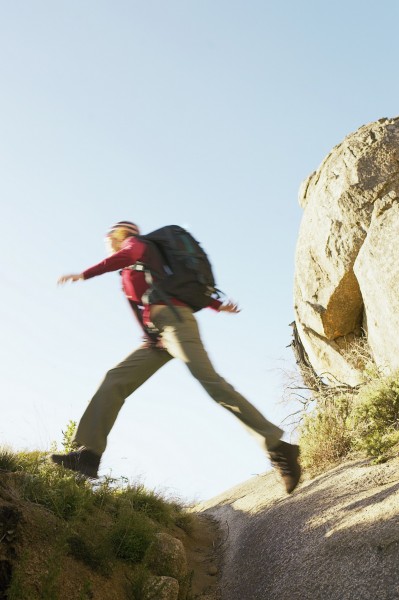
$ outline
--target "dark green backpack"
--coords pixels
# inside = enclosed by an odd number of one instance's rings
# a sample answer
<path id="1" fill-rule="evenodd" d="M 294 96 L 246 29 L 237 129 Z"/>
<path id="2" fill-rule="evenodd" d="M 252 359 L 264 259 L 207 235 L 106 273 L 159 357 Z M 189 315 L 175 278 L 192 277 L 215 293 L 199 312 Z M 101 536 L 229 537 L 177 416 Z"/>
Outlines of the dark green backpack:
<path id="1" fill-rule="evenodd" d="M 143 297 L 143 302 L 147 304 L 153 304 L 160 301 L 170 304 L 170 298 L 175 298 L 183 302 L 196 311 L 208 306 L 212 298 L 220 298 L 220 292 L 216 287 L 211 265 L 207 256 L 200 244 L 188 231 L 178 225 L 169 225 L 145 235 L 137 237 L 148 245 L 148 251 L 145 263 L 137 263 L 130 268 L 144 271 L 149 288 Z"/>

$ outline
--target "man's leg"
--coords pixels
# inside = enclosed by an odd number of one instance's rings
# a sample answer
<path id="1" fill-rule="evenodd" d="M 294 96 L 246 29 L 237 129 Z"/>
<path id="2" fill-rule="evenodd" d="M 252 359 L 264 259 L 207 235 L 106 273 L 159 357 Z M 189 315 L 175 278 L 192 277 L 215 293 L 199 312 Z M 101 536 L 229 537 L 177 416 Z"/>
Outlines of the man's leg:
<path id="1" fill-rule="evenodd" d="M 74 440 L 78 446 L 85 446 L 101 456 L 106 447 L 107 437 L 112 428 L 120 410 L 125 400 L 160 368 L 173 357 L 165 351 L 150 347 L 140 347 L 120 363 L 108 371 L 103 381 L 87 407 L 79 423 Z"/>
<path id="2" fill-rule="evenodd" d="M 157 306 L 151 308 L 151 319 L 161 332 L 162 343 L 167 351 L 174 357 L 184 361 L 193 375 L 216 402 L 231 412 L 250 430 L 263 438 L 265 449 L 269 452 L 269 456 L 273 466 L 278 469 L 283 478 L 287 492 L 291 493 L 299 482 L 301 471 L 298 461 L 299 451 L 298 447 L 280 440 L 284 432 L 264 417 L 259 411 L 216 372 L 201 341 L 197 323 L 190 309 L 177 307 L 177 311 L 180 316 L 180 321 L 168 307 Z"/>
<path id="3" fill-rule="evenodd" d="M 96 477 L 101 456 L 106 447 L 108 435 L 112 428 L 125 399 L 130 395 L 160 368 L 173 358 L 167 351 L 146 346 L 140 347 L 115 367 L 108 371 L 103 381 L 87 407 L 79 423 L 74 440 L 81 449 L 66 455 L 52 454 L 52 461 L 91 477 Z"/>
<path id="4" fill-rule="evenodd" d="M 231 412 L 250 430 L 264 438 L 266 447 L 268 451 L 279 444 L 283 431 L 265 418 L 257 409 L 216 372 L 202 343 L 199 332 L 197 322 L 190 309 L 182 308 L 176 308 L 183 319 L 179 322 L 168 307 L 152 307 L 151 317 L 155 325 L 162 330 L 162 342 L 169 354 L 184 361 L 193 375 L 216 402 Z"/>

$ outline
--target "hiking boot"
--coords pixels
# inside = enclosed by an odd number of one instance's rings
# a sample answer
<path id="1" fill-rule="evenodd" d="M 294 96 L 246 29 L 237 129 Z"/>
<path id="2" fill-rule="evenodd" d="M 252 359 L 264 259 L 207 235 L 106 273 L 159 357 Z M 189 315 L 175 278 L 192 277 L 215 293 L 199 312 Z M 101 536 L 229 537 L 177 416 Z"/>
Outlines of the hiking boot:
<path id="1" fill-rule="evenodd" d="M 279 471 L 282 477 L 288 494 L 290 494 L 296 487 L 299 482 L 301 474 L 301 468 L 298 461 L 299 453 L 299 446 L 290 444 L 283 441 L 281 441 L 277 447 L 269 451 L 270 459 L 273 467 Z"/>
<path id="2" fill-rule="evenodd" d="M 98 478 L 98 470 L 101 457 L 97 454 L 86 448 L 81 448 L 81 449 L 64 454 L 52 454 L 51 459 L 55 464 L 63 466 L 63 467 L 77 472 L 89 478 Z"/>

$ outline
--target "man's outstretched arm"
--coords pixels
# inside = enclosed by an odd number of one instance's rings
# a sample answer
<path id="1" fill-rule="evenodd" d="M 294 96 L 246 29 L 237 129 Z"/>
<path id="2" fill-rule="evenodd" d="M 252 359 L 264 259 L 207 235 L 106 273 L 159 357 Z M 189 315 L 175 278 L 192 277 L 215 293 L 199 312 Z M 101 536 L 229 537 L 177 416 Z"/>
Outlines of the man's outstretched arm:
<path id="1" fill-rule="evenodd" d="M 81 280 L 85 280 L 109 272 L 115 271 L 131 265 L 142 258 L 144 244 L 135 239 L 129 238 L 129 241 L 125 241 L 124 246 L 122 249 L 114 253 L 97 264 L 87 269 L 79 274 L 72 274 L 61 276 L 58 280 L 58 284 L 62 285 L 69 281 L 74 282 Z"/>

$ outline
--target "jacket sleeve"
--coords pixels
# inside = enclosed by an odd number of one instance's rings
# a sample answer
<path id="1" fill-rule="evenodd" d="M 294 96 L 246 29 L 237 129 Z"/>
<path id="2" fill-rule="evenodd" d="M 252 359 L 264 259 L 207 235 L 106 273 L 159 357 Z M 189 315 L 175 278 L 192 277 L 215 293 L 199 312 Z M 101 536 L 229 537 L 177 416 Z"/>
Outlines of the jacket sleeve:
<path id="1" fill-rule="evenodd" d="M 143 251 L 143 243 L 137 240 L 129 243 L 128 245 L 97 264 L 83 271 L 84 280 L 109 272 L 115 271 L 132 265 L 142 257 Z"/>
<path id="2" fill-rule="evenodd" d="M 214 310 L 218 311 L 219 309 L 222 304 L 222 302 L 216 299 L 211 299 L 210 303 L 209 303 L 208 307 L 213 309 Z"/>

